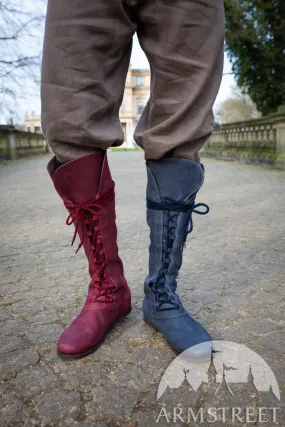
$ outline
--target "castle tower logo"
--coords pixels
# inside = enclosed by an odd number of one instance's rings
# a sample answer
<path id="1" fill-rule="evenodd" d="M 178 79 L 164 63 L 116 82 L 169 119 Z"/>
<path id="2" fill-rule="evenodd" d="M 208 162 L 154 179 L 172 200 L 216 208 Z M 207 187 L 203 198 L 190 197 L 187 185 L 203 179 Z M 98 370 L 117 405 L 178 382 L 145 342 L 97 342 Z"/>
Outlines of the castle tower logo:
<path id="1" fill-rule="evenodd" d="M 259 423 L 271 425 L 278 424 L 278 410 L 280 410 L 280 392 L 277 380 L 272 370 L 265 360 L 255 352 L 244 345 L 227 341 L 212 341 L 212 355 L 202 360 L 196 356 L 199 352 L 199 345 L 188 349 L 173 360 L 164 373 L 159 384 L 157 395 L 157 402 L 160 408 L 156 422 L 188 423 L 192 421 L 197 424 L 207 422 L 218 425 L 225 425 L 251 423 Z"/>

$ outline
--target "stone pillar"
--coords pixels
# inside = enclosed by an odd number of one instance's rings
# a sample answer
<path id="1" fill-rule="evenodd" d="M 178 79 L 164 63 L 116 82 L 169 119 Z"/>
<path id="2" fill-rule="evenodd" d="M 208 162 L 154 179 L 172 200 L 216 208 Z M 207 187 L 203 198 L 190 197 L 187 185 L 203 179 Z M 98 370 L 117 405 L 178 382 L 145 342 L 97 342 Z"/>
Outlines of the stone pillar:
<path id="1" fill-rule="evenodd" d="M 16 158 L 16 140 L 15 135 L 12 131 L 11 133 L 7 134 L 6 151 L 8 160 L 15 160 Z"/>
<path id="2" fill-rule="evenodd" d="M 43 142 L 44 150 L 45 153 L 50 153 L 52 152 L 50 147 L 46 140 L 44 138 Z"/>
<path id="3" fill-rule="evenodd" d="M 277 132 L 276 136 L 277 134 L 276 148 L 277 152 L 276 167 L 279 169 L 285 169 L 285 120 L 283 123 L 279 123 L 276 130 Z"/>
<path id="4" fill-rule="evenodd" d="M 285 169 L 285 105 L 280 105 L 277 111 L 277 114 L 281 116 L 281 121 L 277 124 L 276 129 L 276 152 L 277 156 L 276 161 L 276 167 L 279 169 Z"/>
<path id="5" fill-rule="evenodd" d="M 127 148 L 133 148 L 133 131 L 132 120 L 128 120 L 126 123 L 126 130 L 127 128 L 126 135 L 126 144 Z"/>

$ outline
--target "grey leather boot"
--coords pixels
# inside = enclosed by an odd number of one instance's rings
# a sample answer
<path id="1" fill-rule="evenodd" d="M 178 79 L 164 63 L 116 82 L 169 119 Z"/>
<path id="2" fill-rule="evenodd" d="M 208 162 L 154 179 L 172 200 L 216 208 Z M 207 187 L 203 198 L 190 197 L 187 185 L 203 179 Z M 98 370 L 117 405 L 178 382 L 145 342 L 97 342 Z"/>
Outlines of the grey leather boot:
<path id="1" fill-rule="evenodd" d="M 207 205 L 200 203 L 195 205 L 196 194 L 204 182 L 204 171 L 202 166 L 190 160 L 171 158 L 166 158 L 158 161 L 148 161 L 146 165 L 147 169 L 147 221 L 150 228 L 149 267 L 149 272 L 144 285 L 143 315 L 146 322 L 161 332 L 174 350 L 179 353 L 197 344 L 204 343 L 195 349 L 198 357 L 206 357 L 211 354 L 211 338 L 202 325 L 192 318 L 183 306 L 179 297 L 176 292 L 178 272 L 182 264 L 183 251 L 188 233 L 193 230 L 192 213 L 203 215 L 208 213 L 209 209 Z M 202 206 L 204 211 L 197 210 Z"/>

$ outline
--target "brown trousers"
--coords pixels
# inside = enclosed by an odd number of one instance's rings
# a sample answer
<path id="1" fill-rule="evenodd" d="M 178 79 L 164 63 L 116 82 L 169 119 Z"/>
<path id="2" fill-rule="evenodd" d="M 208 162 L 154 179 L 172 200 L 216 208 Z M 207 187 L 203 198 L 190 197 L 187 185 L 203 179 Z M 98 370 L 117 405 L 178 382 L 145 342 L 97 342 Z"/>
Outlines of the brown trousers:
<path id="1" fill-rule="evenodd" d="M 124 136 L 119 117 L 119 109 L 122 101 L 131 52 L 133 34 L 137 32 L 140 43 L 149 60 L 151 71 L 151 95 L 135 131 L 135 142 L 144 149 L 146 159 L 159 159 L 165 156 L 170 156 L 197 160 L 199 151 L 213 130 L 213 119 L 212 108 L 220 85 L 223 64 L 224 22 L 223 0 L 49 0 L 48 5 L 42 69 L 42 125 L 44 134 L 53 151 L 62 162 L 89 154 L 97 150 L 122 145 Z"/>

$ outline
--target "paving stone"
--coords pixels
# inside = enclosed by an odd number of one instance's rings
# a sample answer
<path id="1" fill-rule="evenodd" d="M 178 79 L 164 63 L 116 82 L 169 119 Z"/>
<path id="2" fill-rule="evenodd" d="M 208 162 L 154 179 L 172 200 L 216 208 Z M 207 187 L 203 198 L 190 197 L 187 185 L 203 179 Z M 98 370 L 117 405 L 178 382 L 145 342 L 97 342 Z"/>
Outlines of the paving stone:
<path id="1" fill-rule="evenodd" d="M 212 329 L 213 330 L 217 330 L 215 329 L 221 330 L 221 327 L 225 327 L 227 324 L 231 324 L 235 321 L 237 321 L 240 317 L 240 316 L 239 312 L 231 309 L 226 309 L 226 311 L 223 307 L 219 307 L 215 307 L 207 308 L 207 310 L 203 311 L 201 315 L 203 317 L 198 317 L 199 320 L 202 324 L 202 320 L 204 320 L 206 324 L 210 324 L 209 325 Z"/>
<path id="2" fill-rule="evenodd" d="M 68 392 L 60 390 L 55 390 L 43 396 L 39 396 L 35 399 L 38 406 L 39 415 L 48 420 L 53 421 L 63 419 L 69 417 L 77 417 L 80 411 L 81 399 L 80 393 L 73 391 Z"/>
<path id="3" fill-rule="evenodd" d="M 10 294 L 2 296 L 0 300 L 0 306 L 8 307 L 14 303 L 23 301 L 23 294 L 21 293 L 17 293 L 13 294 Z"/>
<path id="4" fill-rule="evenodd" d="M 49 288 L 52 288 L 57 286 L 57 284 L 55 280 L 51 280 L 50 278 L 41 278 L 41 280 L 37 283 L 37 287 L 45 289 L 47 294 L 49 293 Z M 30 285 L 33 285 L 34 281 L 30 281 L 28 282 L 32 284 Z"/>
<path id="5" fill-rule="evenodd" d="M 266 303 L 266 305 L 270 304 L 274 304 L 280 302 L 280 296 L 271 292 L 260 292 L 256 294 L 255 293 L 254 300 L 257 301 L 261 301 Z"/>
<path id="6" fill-rule="evenodd" d="M 153 382 L 158 380 L 161 375 L 161 370 L 157 370 L 149 366 L 147 370 L 143 367 L 139 365 L 134 366 L 130 364 L 121 364 L 115 371 L 108 376 L 111 382 L 119 386 L 123 386 L 128 388 L 132 388 L 136 390 L 141 392 L 147 389 Z M 126 375 L 126 372 L 129 372 L 129 375 Z"/>
<path id="7" fill-rule="evenodd" d="M 28 300 L 30 301 L 24 300 L 26 301 L 15 302 L 15 303 L 11 305 L 11 309 L 14 314 L 21 315 L 31 314 L 30 315 L 40 312 L 45 309 L 43 303 L 38 300 Z"/>
<path id="8" fill-rule="evenodd" d="M 207 292 L 195 291 L 190 293 L 189 298 L 191 302 L 191 300 L 195 301 L 197 302 L 192 304 L 196 304 L 201 303 L 199 304 L 201 305 L 197 306 L 197 310 L 196 312 L 192 311 L 192 308 L 186 303 L 189 310 L 192 314 L 196 314 L 201 308 L 205 304 L 210 304 L 214 302 L 216 298 L 220 295 L 221 291 L 220 290 L 216 290 L 216 291 Z M 184 297 L 186 302 L 188 301 L 188 297 Z"/>
<path id="9" fill-rule="evenodd" d="M 279 385 L 279 387 L 283 389 L 284 391 L 285 383 L 284 373 L 285 367 L 285 361 L 283 360 L 277 360 L 279 361 L 273 360 L 273 362 L 271 358 L 270 365 L 270 366 L 274 373 Z"/>
<path id="10" fill-rule="evenodd" d="M 189 296 L 190 302 L 187 297 L 184 296 L 182 299 L 182 303 L 187 307 L 187 309 L 192 316 L 194 316 L 200 312 L 203 306 L 203 303 L 201 302 L 196 302 L 192 301 L 192 296 Z"/>
<path id="11" fill-rule="evenodd" d="M 58 340 L 59 337 L 63 330 L 62 326 L 57 324 L 52 324 L 50 325 L 42 325 L 34 327 L 31 327 L 27 330 L 26 335 L 28 340 L 32 343 L 37 344 L 41 344 Z"/>
<path id="12" fill-rule="evenodd" d="M 239 320 L 234 324 L 234 328 L 240 329 L 244 333 L 247 335 L 263 335 L 269 332 L 274 331 L 278 329 L 278 325 L 266 320 L 258 318 L 250 318 L 246 319 Z"/>
<path id="13" fill-rule="evenodd" d="M 132 340 L 133 344 L 138 346 L 139 345 L 145 343 L 149 343 L 150 340 L 153 336 L 154 332 L 145 322 L 141 321 L 140 322 L 136 322 L 136 324 L 130 324 L 127 328 L 127 324 L 123 329 L 120 334 L 120 339 L 125 340 Z"/>
<path id="14" fill-rule="evenodd" d="M 74 307 L 78 305 L 77 298 L 77 297 L 74 291 L 72 294 L 66 295 L 65 296 L 64 291 L 62 291 L 62 295 L 58 297 L 59 296 L 50 296 L 50 295 L 46 298 L 45 299 L 45 305 L 48 309 L 53 310 L 61 310 L 62 307 L 74 309 Z M 82 299 L 81 304 L 82 306 L 84 302 Z M 79 308 L 78 311 L 80 311 Z"/>
<path id="15" fill-rule="evenodd" d="M 0 367 L 0 371 L 5 370 L 14 369 L 19 370 L 30 365 L 36 365 L 39 360 L 39 355 L 36 350 L 32 349 L 27 349 L 23 350 L 21 349 L 4 355 L 6 356 L 1 358 L 3 362 L 2 363 Z"/>
<path id="16" fill-rule="evenodd" d="M 133 352 L 131 357 L 128 361 L 137 365 L 144 366 L 148 366 L 150 370 L 164 371 L 168 366 L 175 358 L 176 356 L 173 351 L 169 348 L 136 348 Z"/>
<path id="17" fill-rule="evenodd" d="M 253 342 L 248 343 L 248 347 L 254 351 L 264 359 L 270 366 L 274 364 L 275 360 L 277 363 L 284 358 L 283 353 L 276 350 L 275 348 L 265 347 L 258 342 L 259 343 Z M 285 377 L 284 375 L 284 379 L 285 381 Z M 284 348 L 283 351 L 284 353 Z"/>
<path id="18" fill-rule="evenodd" d="M 229 295 L 231 296 L 224 296 L 217 300 L 216 305 L 219 307 L 223 307 L 227 309 L 229 308 L 232 310 L 238 311 L 241 310 L 250 304 L 250 302 L 248 298 L 238 298 L 236 295 L 236 297 Z"/>
<path id="19" fill-rule="evenodd" d="M 113 361 L 118 361 L 127 360 L 129 356 L 129 352 L 127 347 L 125 343 L 115 340 L 113 338 L 110 334 L 105 341 L 103 346 L 102 344 L 97 351 L 88 357 L 92 360 L 100 360 L 108 362 Z"/>
<path id="20" fill-rule="evenodd" d="M 22 338 L 14 336 L 9 337 L 5 336 L 7 337 L 0 337 L 0 354 L 3 353 L 9 353 L 15 350 L 17 350 L 21 348 L 25 348 L 27 345 L 25 341 Z"/>
<path id="21" fill-rule="evenodd" d="M 12 395 L 3 396 L 1 397 L 0 420 L 0 425 L 3 426 L 11 426 L 15 424 L 13 423 L 19 423 L 23 421 L 24 417 L 23 408 L 23 404 L 16 396 L 12 394 Z"/>
<path id="22" fill-rule="evenodd" d="M 46 297 L 48 294 L 49 296 L 51 292 L 44 289 L 37 289 L 33 287 L 32 290 L 26 291 L 21 294 L 24 301 L 27 300 L 35 300 Z"/>
<path id="23" fill-rule="evenodd" d="M 42 312 L 39 314 L 31 316 L 33 317 L 28 318 L 29 322 L 37 324 L 46 324 L 58 321 L 59 319 L 58 314 L 55 312 Z"/>
<path id="24" fill-rule="evenodd" d="M 63 422 L 59 424 L 60 426 L 77 427 L 108 427 L 107 424 L 97 424 L 85 422 L 82 423 L 77 421 L 73 421 L 69 419 L 69 420 Z"/>
<path id="25" fill-rule="evenodd" d="M 15 275 L 9 273 L 8 275 L 2 275 L 0 279 L 0 286 L 7 284 L 15 283 L 19 280 L 19 276 Z"/>
<path id="26" fill-rule="evenodd" d="M 27 290 L 29 290 L 29 287 L 25 284 L 15 283 L 11 283 L 0 287 L 0 295 L 6 295 L 20 292 L 24 292 Z"/>
<path id="27" fill-rule="evenodd" d="M 55 367 L 56 372 L 61 374 L 66 388 L 77 388 L 81 386 L 85 386 L 97 384 L 101 382 L 105 382 L 107 374 L 110 369 L 107 365 L 102 363 L 98 363 L 90 364 L 85 363 L 80 365 L 68 364 L 62 364 Z"/>
<path id="28" fill-rule="evenodd" d="M 86 404 L 85 408 L 88 416 L 91 420 L 93 418 L 95 422 L 99 422 L 99 418 L 106 420 L 107 419 L 114 418 L 117 420 L 120 418 L 127 418 L 131 413 L 139 397 L 139 392 L 133 389 L 129 389 L 125 387 L 98 386 L 94 391 L 93 397 L 93 401 Z"/>
<path id="29" fill-rule="evenodd" d="M 3 258 L 8 257 L 9 258 L 18 254 L 17 253 L 15 250 L 11 249 L 6 249 L 6 251 L 3 247 L 3 250 L 1 252 L 0 258 Z"/>
<path id="30" fill-rule="evenodd" d="M 3 335 L 8 335 L 16 333 L 23 332 L 27 329 L 27 324 L 24 320 L 20 319 L 13 319 L 15 320 L 10 320 L 3 322 L 0 325 L 0 334 Z"/>
<path id="31" fill-rule="evenodd" d="M 171 419 L 172 418 L 165 419 L 165 417 L 159 417 L 160 412 L 161 408 L 157 408 L 159 409 L 154 409 L 150 410 L 146 409 L 145 411 L 140 411 L 136 413 L 134 417 L 135 421 L 134 422 L 136 427 L 154 427 L 156 426 L 161 427 L 165 427 L 173 425 L 173 426 L 182 427 L 190 424 L 183 424 L 182 422 L 176 421 L 175 423 L 170 421 Z"/>
<path id="32" fill-rule="evenodd" d="M 6 320 L 10 318 L 11 315 L 8 311 L 4 312 L 4 309 L 1 313 L 0 311 L 0 321 Z"/>
<path id="33" fill-rule="evenodd" d="M 269 347 L 275 349 L 280 352 L 285 353 L 284 343 L 285 341 L 285 332 L 275 332 L 259 339 L 258 342 L 259 343 L 267 347 Z"/>
<path id="34" fill-rule="evenodd" d="M 19 373 L 15 379 L 14 384 L 20 394 L 24 396 L 32 396 L 40 393 L 40 392 L 48 390 L 55 387 L 59 384 L 59 380 L 57 377 L 50 369 L 41 367 L 36 367 L 34 368 L 25 370 Z"/>
<path id="35" fill-rule="evenodd" d="M 253 317 L 260 317 L 261 310 L 263 318 L 269 318 L 275 321 L 276 322 L 281 323 L 284 321 L 285 317 L 285 303 L 278 304 L 278 306 L 272 306 L 266 305 L 265 306 L 263 302 L 255 302 L 248 310 L 247 312 Z M 284 288 L 285 290 L 285 285 Z"/>

